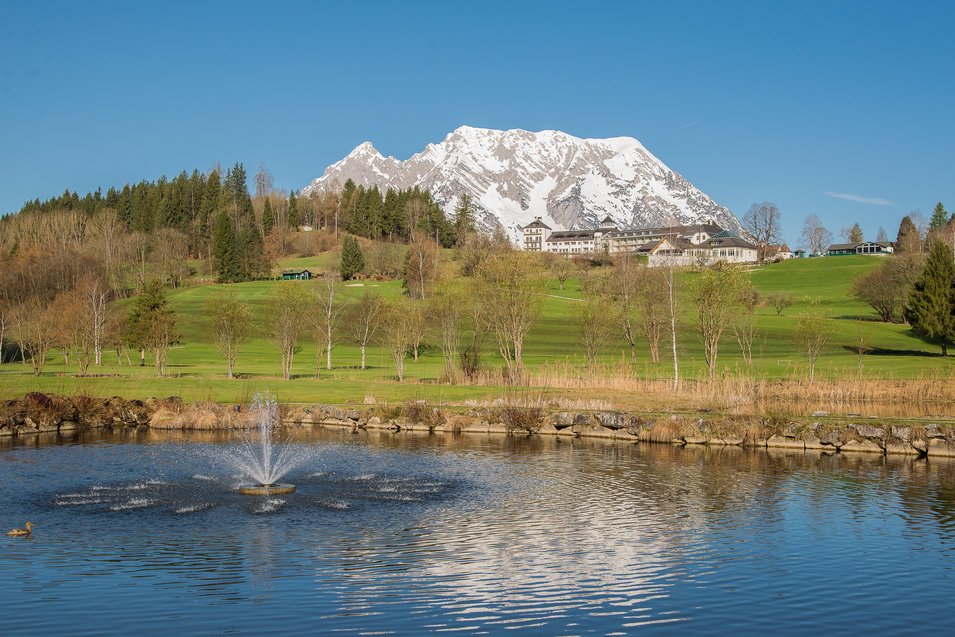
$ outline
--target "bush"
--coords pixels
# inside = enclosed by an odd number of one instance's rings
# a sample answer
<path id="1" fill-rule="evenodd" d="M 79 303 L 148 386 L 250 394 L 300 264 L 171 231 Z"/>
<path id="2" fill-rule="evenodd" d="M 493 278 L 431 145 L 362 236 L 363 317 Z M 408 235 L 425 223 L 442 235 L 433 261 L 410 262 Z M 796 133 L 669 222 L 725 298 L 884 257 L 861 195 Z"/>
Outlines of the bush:
<path id="1" fill-rule="evenodd" d="M 511 404 L 506 404 L 496 410 L 495 416 L 503 423 L 509 433 L 520 433 L 533 434 L 539 431 L 544 415 L 543 409 L 538 406 L 531 406 Z"/>
<path id="2" fill-rule="evenodd" d="M 425 401 L 413 400 L 404 403 L 401 408 L 400 412 L 402 416 L 414 423 L 418 423 L 426 425 L 430 429 L 434 429 L 442 421 L 441 410 L 429 406 Z"/>

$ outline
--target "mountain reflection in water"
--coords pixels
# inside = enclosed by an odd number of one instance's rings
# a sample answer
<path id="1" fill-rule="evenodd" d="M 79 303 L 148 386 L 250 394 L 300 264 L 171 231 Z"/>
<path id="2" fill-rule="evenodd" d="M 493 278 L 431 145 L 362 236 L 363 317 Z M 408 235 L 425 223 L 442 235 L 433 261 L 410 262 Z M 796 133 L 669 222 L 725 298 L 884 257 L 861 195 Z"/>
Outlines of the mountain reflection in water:
<path id="1" fill-rule="evenodd" d="M 240 479 L 204 465 L 201 445 L 229 444 L 229 433 L 162 434 L 144 432 L 80 434 L 69 441 L 23 440 L 0 446 L 0 489 L 9 526 L 29 518 L 38 525 L 29 540 L 5 542 L 0 581 L 10 612 L 0 616 L 0 634 L 206 633 L 285 634 L 318 633 L 612 634 L 655 632 L 689 634 L 899 634 L 917 623 L 921 631 L 945 630 L 955 551 L 955 464 L 935 460 L 729 448 L 683 448 L 542 437 L 445 436 L 331 431 L 301 432 L 292 443 L 316 447 L 318 462 L 291 476 L 299 492 L 277 498 L 252 498 L 233 492 Z"/>

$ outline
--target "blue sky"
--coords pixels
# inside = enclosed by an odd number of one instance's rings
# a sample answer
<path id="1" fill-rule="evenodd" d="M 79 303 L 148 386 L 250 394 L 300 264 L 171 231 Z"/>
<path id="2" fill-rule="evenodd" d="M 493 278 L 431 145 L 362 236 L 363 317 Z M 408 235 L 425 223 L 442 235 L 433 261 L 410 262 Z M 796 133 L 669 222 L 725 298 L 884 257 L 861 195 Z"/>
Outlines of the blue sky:
<path id="1" fill-rule="evenodd" d="M 473 2 L 214 3 L 76 2 L 53 3 L 0 1 L 0 213 L 16 209 L 27 199 L 90 189 L 242 160 L 252 172 L 264 162 L 281 188 L 300 188 L 361 142 L 370 139 L 381 152 L 404 159 L 462 124 L 491 128 L 558 129 L 583 137 L 632 136 L 714 199 L 742 216 L 752 202 L 771 200 L 781 207 L 787 239 L 795 240 L 806 214 L 817 213 L 836 235 L 842 225 L 858 221 L 871 239 L 882 224 L 893 238 L 901 216 L 915 209 L 928 216 L 939 199 L 955 210 L 955 2 Z"/>

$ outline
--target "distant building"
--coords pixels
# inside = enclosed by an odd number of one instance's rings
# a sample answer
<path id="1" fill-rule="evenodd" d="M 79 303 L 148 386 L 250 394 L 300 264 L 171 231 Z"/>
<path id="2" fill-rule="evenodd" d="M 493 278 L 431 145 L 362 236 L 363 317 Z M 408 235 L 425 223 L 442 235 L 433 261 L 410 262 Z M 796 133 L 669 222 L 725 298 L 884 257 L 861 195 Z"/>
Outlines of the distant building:
<path id="1" fill-rule="evenodd" d="M 541 217 L 536 217 L 534 221 L 522 228 L 524 239 L 524 250 L 531 251 L 546 251 L 546 245 L 553 230 L 541 221 Z"/>
<path id="2" fill-rule="evenodd" d="M 795 258 L 796 254 L 790 250 L 789 245 L 785 244 L 779 245 L 771 245 L 767 246 L 765 259 L 769 261 L 780 261 Z"/>
<path id="3" fill-rule="evenodd" d="M 637 254 L 646 253 L 649 266 L 670 265 L 686 266 L 707 265 L 719 262 L 730 263 L 755 263 L 758 259 L 758 251 L 756 246 L 731 232 L 724 230 L 697 244 L 680 237 L 668 237 L 657 242 L 646 251 L 638 250 Z"/>
<path id="4" fill-rule="evenodd" d="M 679 242 L 701 244 L 723 231 L 721 227 L 711 223 L 682 226 L 678 225 L 663 227 L 636 229 L 619 229 L 611 217 L 606 216 L 595 229 L 566 230 L 553 230 L 538 217 L 528 225 L 522 228 L 524 249 L 529 251 L 548 252 L 571 256 L 603 252 L 614 253 L 640 253 L 645 254 L 657 243 L 664 238 Z"/>
<path id="5" fill-rule="evenodd" d="M 282 274 L 282 280 L 310 280 L 314 275 L 309 269 L 301 269 L 299 270 L 284 270 Z"/>
<path id="6" fill-rule="evenodd" d="M 833 244 L 828 247 L 827 256 L 832 256 L 855 255 L 859 254 L 866 255 L 884 255 L 894 253 L 894 248 L 892 242 L 874 242 L 867 241 L 863 242 L 838 244 Z"/>

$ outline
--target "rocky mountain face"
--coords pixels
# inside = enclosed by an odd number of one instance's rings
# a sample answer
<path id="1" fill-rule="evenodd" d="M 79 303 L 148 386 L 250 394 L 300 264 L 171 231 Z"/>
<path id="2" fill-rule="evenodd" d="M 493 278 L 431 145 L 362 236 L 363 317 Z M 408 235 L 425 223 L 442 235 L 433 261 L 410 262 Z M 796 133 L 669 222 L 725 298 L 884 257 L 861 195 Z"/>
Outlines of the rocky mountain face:
<path id="1" fill-rule="evenodd" d="M 622 228 L 696 224 L 710 221 L 737 232 L 741 224 L 729 209 L 719 205 L 650 153 L 635 138 L 582 139 L 557 131 L 492 130 L 462 126 L 448 135 L 441 143 L 431 145 L 404 161 L 382 156 L 369 141 L 358 146 L 345 158 L 328 167 L 304 192 L 337 189 L 348 179 L 366 187 L 377 185 L 382 189 L 419 187 L 429 190 L 450 216 L 463 192 L 469 193 L 477 209 L 479 224 L 487 230 L 500 225 L 513 237 L 519 237 L 519 228 L 539 216 L 554 229 L 594 228 L 608 215 Z"/>

